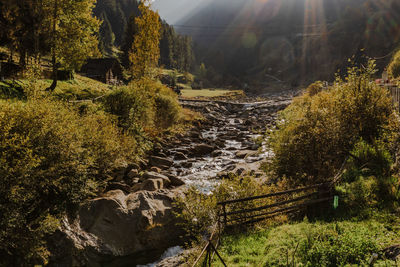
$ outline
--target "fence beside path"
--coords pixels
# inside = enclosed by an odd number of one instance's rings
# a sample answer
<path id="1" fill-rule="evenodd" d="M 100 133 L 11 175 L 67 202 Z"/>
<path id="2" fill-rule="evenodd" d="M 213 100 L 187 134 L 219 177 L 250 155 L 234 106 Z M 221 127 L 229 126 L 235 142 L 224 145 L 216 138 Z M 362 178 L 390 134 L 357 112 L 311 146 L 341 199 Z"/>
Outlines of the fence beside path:
<path id="1" fill-rule="evenodd" d="M 397 85 L 391 84 L 384 84 L 383 87 L 387 89 L 389 91 L 392 98 L 392 102 L 394 106 L 397 110 L 398 111 L 400 111 L 399 106 L 400 108 L 400 89 Z"/>
<path id="2" fill-rule="evenodd" d="M 201 252 L 196 259 L 192 267 L 198 266 L 201 261 L 201 266 L 212 266 L 212 262 L 215 255 L 217 256 L 217 260 L 221 262 L 224 266 L 227 266 L 217 249 L 220 243 L 221 234 L 227 230 L 235 227 L 248 225 L 263 221 L 277 216 L 301 211 L 307 209 L 311 212 L 316 210 L 319 211 L 328 207 L 332 202 L 334 198 L 332 188 L 333 182 L 320 184 L 262 195 L 224 201 L 217 204 L 219 208 L 218 222 L 213 226 L 211 234 Z"/>

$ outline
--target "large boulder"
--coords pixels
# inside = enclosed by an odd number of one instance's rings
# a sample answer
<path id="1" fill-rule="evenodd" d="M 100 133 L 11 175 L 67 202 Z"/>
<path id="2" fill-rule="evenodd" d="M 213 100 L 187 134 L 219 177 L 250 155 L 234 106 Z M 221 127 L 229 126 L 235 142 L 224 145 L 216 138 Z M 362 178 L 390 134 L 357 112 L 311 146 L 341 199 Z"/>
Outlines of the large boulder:
<path id="1" fill-rule="evenodd" d="M 176 225 L 178 221 L 174 214 L 173 199 L 177 196 L 174 192 L 162 190 L 152 192 L 144 191 L 126 195 L 120 190 L 115 190 L 109 192 L 102 197 L 89 201 L 81 206 L 75 218 L 65 218 L 60 229 L 50 241 L 52 256 L 49 266 L 134 266 L 140 264 L 145 264 L 157 260 L 167 248 L 180 244 L 183 230 Z"/>

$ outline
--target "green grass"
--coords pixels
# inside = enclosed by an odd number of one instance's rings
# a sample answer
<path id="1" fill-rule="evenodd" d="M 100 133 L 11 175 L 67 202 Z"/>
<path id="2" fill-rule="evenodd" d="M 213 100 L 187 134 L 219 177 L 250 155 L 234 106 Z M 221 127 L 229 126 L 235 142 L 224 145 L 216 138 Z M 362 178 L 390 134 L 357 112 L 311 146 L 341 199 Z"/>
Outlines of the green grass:
<path id="1" fill-rule="evenodd" d="M 268 230 L 253 231 L 245 234 L 231 235 L 222 238 L 222 246 L 218 249 L 227 266 L 236 266 L 240 267 L 255 266 L 358 266 L 364 266 L 374 252 L 382 255 L 381 250 L 391 245 L 398 244 L 400 240 L 400 232 L 397 221 L 392 225 L 371 219 L 364 221 L 349 221 L 326 223 L 322 222 L 310 223 L 308 221 L 274 227 Z M 396 266 L 394 262 L 380 260 L 376 266 Z M 215 255 L 213 266 L 222 266 Z"/>
<path id="2" fill-rule="evenodd" d="M 7 80 L 3 82 L 0 82 L 0 99 L 19 98 L 24 98 L 24 89 L 23 89 L 26 84 L 25 82 Z"/>
<path id="3" fill-rule="evenodd" d="M 75 100 L 92 99 L 103 95 L 110 90 L 110 86 L 92 79 L 85 77 L 76 74 L 74 80 L 66 81 L 58 81 L 57 86 L 53 94 L 57 98 L 69 100 Z M 24 89 L 28 84 L 27 80 L 22 79 L 14 82 L 10 80 L 7 80 L 3 82 L 0 82 L 0 98 L 22 98 L 24 94 Z M 37 80 L 36 84 L 37 88 L 41 91 L 45 91 L 51 84 L 53 80 L 45 79 Z"/>
<path id="4" fill-rule="evenodd" d="M 70 81 L 59 81 L 55 90 L 54 95 L 63 99 L 79 99 L 77 100 L 86 99 L 91 99 L 103 95 L 110 90 L 110 86 L 106 84 L 100 82 L 86 77 L 75 74 L 75 79 Z M 41 88 L 46 88 L 51 85 L 52 80 L 42 80 L 38 82 L 41 83 Z"/>
<path id="5" fill-rule="evenodd" d="M 203 89 L 199 90 L 187 89 L 183 89 L 185 90 L 181 90 L 182 96 L 183 97 L 189 98 L 202 97 L 217 97 L 224 96 L 232 94 L 239 94 L 243 91 L 238 90 L 234 90 L 216 89 Z"/>

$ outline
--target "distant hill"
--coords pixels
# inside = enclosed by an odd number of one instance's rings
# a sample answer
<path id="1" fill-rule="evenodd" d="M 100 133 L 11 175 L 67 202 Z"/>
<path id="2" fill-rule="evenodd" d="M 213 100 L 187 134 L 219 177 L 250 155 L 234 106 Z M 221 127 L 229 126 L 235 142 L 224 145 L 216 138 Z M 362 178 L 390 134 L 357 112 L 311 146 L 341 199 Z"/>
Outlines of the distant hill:
<path id="1" fill-rule="evenodd" d="M 258 0 L 197 0 L 195 8 L 189 7 L 191 0 L 156 0 L 154 6 L 159 8 L 160 14 L 175 25 L 178 32 L 191 35 L 198 45 L 196 52 L 198 63 L 203 62 L 220 73 L 237 77 L 245 81 L 267 82 L 271 76 L 281 80 L 290 82 L 294 85 L 298 82 L 306 83 L 318 79 L 332 80 L 337 70 L 346 66 L 347 59 L 356 54 L 356 61 L 361 55 L 360 50 L 370 57 L 382 57 L 394 50 L 400 41 L 400 1 L 396 0 Z M 383 68 L 390 59 L 390 55 L 378 61 L 378 67 Z M 184 4 L 189 5 L 182 10 L 178 9 Z M 174 19 L 174 13 L 179 15 Z"/>

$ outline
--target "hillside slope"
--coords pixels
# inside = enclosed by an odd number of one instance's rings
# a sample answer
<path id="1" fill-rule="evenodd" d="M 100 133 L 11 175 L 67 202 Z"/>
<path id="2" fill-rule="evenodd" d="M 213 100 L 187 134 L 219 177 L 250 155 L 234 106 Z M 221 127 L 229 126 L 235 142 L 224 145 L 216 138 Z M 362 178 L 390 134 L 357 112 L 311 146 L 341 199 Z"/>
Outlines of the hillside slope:
<path id="1" fill-rule="evenodd" d="M 196 5 L 188 3 L 184 0 L 157 0 L 154 5 L 159 8 L 160 14 L 174 24 L 179 33 L 190 34 L 199 45 L 196 54 L 198 59 L 220 72 L 251 81 L 266 81 L 270 75 L 289 82 L 299 81 L 304 83 L 317 79 L 331 79 L 338 68 L 344 68 L 346 60 L 353 55 L 360 56 L 359 50 L 365 50 L 365 54 L 372 57 L 381 57 L 390 53 L 398 45 L 400 38 L 400 2 L 395 0 L 354 0 L 350 1 L 340 0 L 272 0 L 268 1 L 250 0 L 224 0 L 214 1 L 204 0 L 196 1 Z M 377 62 L 381 70 L 390 60 L 390 55 Z M 178 18 L 173 16 L 173 10 L 178 10 L 185 2 L 188 6 L 180 10 Z"/>

